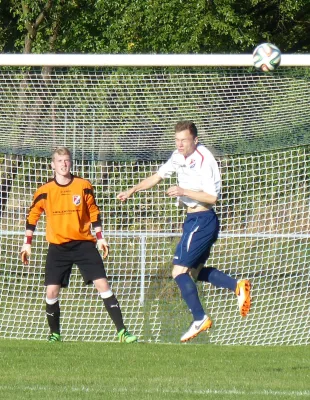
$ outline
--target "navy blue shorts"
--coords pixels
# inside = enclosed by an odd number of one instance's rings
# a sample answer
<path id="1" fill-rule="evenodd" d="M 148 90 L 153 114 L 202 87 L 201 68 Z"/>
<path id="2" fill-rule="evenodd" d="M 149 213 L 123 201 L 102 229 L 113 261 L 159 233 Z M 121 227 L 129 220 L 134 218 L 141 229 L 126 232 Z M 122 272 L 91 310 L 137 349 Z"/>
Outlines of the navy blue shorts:
<path id="1" fill-rule="evenodd" d="M 204 264 L 209 257 L 211 248 L 217 239 L 219 232 L 219 220 L 214 210 L 210 210 L 194 213 L 188 213 L 183 225 L 183 233 L 179 243 L 178 244 L 173 259 L 173 264 L 191 268 L 197 268 L 200 264 Z"/>
<path id="2" fill-rule="evenodd" d="M 59 285 L 62 287 L 68 287 L 73 264 L 77 264 L 86 285 L 91 283 L 95 280 L 102 278 L 106 278 L 106 274 L 102 258 L 93 241 L 72 241 L 64 244 L 50 244 L 48 250 L 45 269 L 45 286 L 52 285 Z"/>

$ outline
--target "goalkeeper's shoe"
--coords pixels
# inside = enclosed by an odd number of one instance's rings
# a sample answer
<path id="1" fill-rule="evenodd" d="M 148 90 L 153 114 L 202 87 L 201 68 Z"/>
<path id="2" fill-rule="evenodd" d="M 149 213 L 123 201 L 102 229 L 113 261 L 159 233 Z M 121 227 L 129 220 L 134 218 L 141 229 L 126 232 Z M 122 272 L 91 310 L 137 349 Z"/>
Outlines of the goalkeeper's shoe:
<path id="1" fill-rule="evenodd" d="M 118 332 L 118 337 L 120 342 L 126 343 L 130 343 L 137 342 L 137 337 L 128 332 L 125 328 Z"/>
<path id="2" fill-rule="evenodd" d="M 204 315 L 206 316 L 200 321 L 193 321 L 190 326 L 187 332 L 184 333 L 181 338 L 181 342 L 186 342 L 192 339 L 198 335 L 198 334 L 211 328 L 212 324 L 211 320 L 208 316 Z"/>
<path id="3" fill-rule="evenodd" d="M 52 342 L 50 343 L 57 342 L 61 342 L 61 338 L 60 334 L 54 333 L 53 333 L 49 336 L 48 341 L 48 342 Z"/>
<path id="4" fill-rule="evenodd" d="M 239 280 L 237 283 L 236 291 L 235 292 L 237 296 L 239 308 L 241 316 L 245 317 L 248 313 L 250 309 L 251 304 L 251 300 L 250 293 L 251 285 L 249 280 Z"/>

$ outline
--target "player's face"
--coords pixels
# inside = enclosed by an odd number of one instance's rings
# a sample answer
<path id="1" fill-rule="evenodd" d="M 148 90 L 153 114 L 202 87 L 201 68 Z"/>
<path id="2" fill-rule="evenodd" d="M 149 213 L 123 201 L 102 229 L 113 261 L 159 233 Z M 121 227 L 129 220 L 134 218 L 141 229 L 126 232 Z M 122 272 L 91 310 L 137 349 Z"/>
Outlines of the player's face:
<path id="1" fill-rule="evenodd" d="M 54 169 L 56 175 L 66 177 L 70 176 L 71 162 L 70 156 L 68 155 L 60 155 L 56 153 L 53 160 L 51 164 L 53 169 Z"/>
<path id="2" fill-rule="evenodd" d="M 198 142 L 198 137 L 194 138 L 193 136 L 188 129 L 175 133 L 175 139 L 176 147 L 179 152 L 180 153 L 186 157 L 192 154 L 195 150 Z"/>

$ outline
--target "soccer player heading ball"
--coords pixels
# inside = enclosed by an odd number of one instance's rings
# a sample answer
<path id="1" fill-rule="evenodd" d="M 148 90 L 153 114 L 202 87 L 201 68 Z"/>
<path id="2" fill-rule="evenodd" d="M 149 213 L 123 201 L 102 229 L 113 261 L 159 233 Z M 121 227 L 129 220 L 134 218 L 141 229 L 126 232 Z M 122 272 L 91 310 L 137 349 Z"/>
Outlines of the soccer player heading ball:
<path id="1" fill-rule="evenodd" d="M 189 328 L 181 337 L 181 342 L 185 342 L 197 336 L 200 332 L 208 330 L 212 325 L 211 319 L 205 312 L 199 299 L 196 284 L 190 275 L 196 270 L 197 280 L 207 282 L 217 287 L 227 288 L 236 294 L 241 316 L 246 316 L 249 312 L 251 303 L 250 292 L 250 281 L 245 279 L 238 281 L 213 267 L 204 267 L 209 257 L 211 248 L 218 238 L 219 230 L 219 222 L 213 207 L 219 197 L 221 186 L 220 172 L 216 161 L 210 151 L 198 141 L 198 135 L 196 125 L 191 121 L 179 121 L 175 127 L 175 139 L 176 149 L 166 163 L 162 165 L 154 175 L 148 177 L 126 191 L 119 193 L 117 197 L 120 201 L 125 201 L 136 192 L 152 188 L 163 179 L 170 177 L 173 173 L 177 174 L 178 186 L 170 187 L 167 191 L 167 195 L 177 199 L 179 205 L 187 208 L 187 215 L 184 222 L 182 236 L 176 248 L 173 260 L 173 268 L 172 275 L 180 290 L 182 296 L 193 316 L 193 321 Z"/>
<path id="2" fill-rule="evenodd" d="M 46 302 L 46 314 L 50 330 L 49 342 L 61 341 L 60 332 L 60 309 L 59 300 L 60 288 L 68 286 L 73 264 L 77 265 L 84 279 L 85 284 L 93 283 L 102 299 L 107 310 L 117 329 L 119 341 L 127 343 L 136 342 L 138 338 L 128 332 L 124 324 L 119 304 L 108 283 L 102 259 L 96 247 L 104 252 L 103 257 L 107 258 L 109 250 L 108 244 L 102 233 L 102 227 L 99 209 L 95 201 L 93 188 L 90 182 L 77 176 L 72 175 L 70 171 L 72 161 L 70 151 L 64 147 L 59 147 L 53 152 L 51 165 L 54 172 L 54 179 L 38 188 L 34 195 L 33 202 L 27 217 L 25 239 L 21 251 L 21 257 L 24 264 L 28 264 L 28 259 L 31 253 L 31 244 L 36 225 L 43 211 L 46 215 L 46 238 L 49 244 L 45 268 Z M 91 226 L 95 229 L 96 239 L 91 233 Z"/>

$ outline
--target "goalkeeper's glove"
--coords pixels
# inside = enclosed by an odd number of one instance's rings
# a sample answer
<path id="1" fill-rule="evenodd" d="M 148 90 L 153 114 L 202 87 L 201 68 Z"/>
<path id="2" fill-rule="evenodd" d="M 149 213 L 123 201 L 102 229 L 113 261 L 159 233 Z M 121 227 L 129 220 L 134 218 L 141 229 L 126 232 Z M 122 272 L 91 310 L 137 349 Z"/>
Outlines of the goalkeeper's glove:
<path id="1" fill-rule="evenodd" d="M 22 263 L 25 265 L 28 265 L 29 263 L 29 257 L 31 253 L 31 244 L 24 243 L 21 250 L 20 254 Z"/>
<path id="2" fill-rule="evenodd" d="M 102 232 L 100 231 L 101 232 L 96 232 L 97 242 L 97 246 L 99 250 L 103 250 L 103 257 L 104 259 L 108 256 L 109 252 L 109 246 L 106 240 L 103 236 Z"/>

